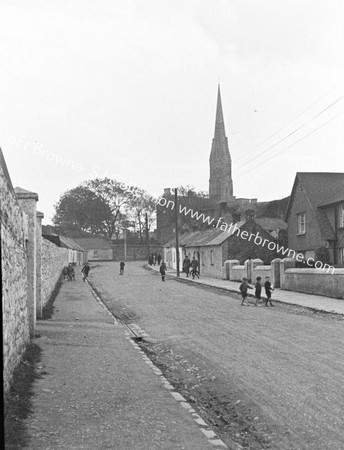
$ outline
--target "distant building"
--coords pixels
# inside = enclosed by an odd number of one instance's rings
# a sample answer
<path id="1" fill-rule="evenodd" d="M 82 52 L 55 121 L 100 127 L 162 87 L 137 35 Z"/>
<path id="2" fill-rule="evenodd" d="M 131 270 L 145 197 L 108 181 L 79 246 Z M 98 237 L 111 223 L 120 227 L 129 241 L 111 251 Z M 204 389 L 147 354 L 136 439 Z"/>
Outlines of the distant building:
<path id="1" fill-rule="evenodd" d="M 288 244 L 291 249 L 304 254 L 306 258 L 314 257 L 317 250 L 321 248 L 327 248 L 329 252 L 330 258 L 332 263 L 338 265 L 344 265 L 344 173 L 309 173 L 301 172 L 296 175 L 285 218 L 288 223 Z"/>
<path id="2" fill-rule="evenodd" d="M 257 198 L 236 198 L 233 191 L 232 164 L 227 136 L 226 136 L 220 89 L 220 85 L 218 88 L 216 113 L 214 137 L 212 143 L 209 161 L 210 174 L 209 183 L 209 197 L 199 196 L 190 190 L 186 195 L 179 196 L 178 201 L 182 208 L 187 208 L 183 212 L 179 212 L 179 225 L 181 233 L 204 230 L 210 227 L 209 222 L 197 218 L 197 214 L 216 220 L 222 216 L 227 223 L 245 221 L 247 210 L 252 210 L 255 217 L 266 216 L 273 218 L 278 218 L 283 222 L 286 205 L 285 199 L 268 202 L 258 203 Z M 166 201 L 157 206 L 157 240 L 161 245 L 170 240 L 175 232 L 175 212 L 170 206 L 174 200 L 174 194 L 169 188 L 165 188 L 163 197 Z M 275 226 L 271 229 L 277 232 L 285 226 Z M 185 213 L 190 207 L 195 214 L 194 216 Z"/>
<path id="3" fill-rule="evenodd" d="M 87 251 L 87 257 L 88 261 L 104 261 L 113 260 L 113 250 L 109 243 L 104 239 L 96 237 L 94 238 L 74 238 L 75 242 Z"/>
<path id="4" fill-rule="evenodd" d="M 78 244 L 73 240 L 69 238 L 55 234 L 43 234 L 43 237 L 56 245 L 61 248 L 68 248 L 68 263 L 72 263 L 74 265 L 83 265 L 87 260 L 87 251 Z"/>
<path id="5" fill-rule="evenodd" d="M 179 250 L 180 270 L 182 270 L 182 262 L 186 256 L 197 259 L 199 264 L 199 271 L 201 275 L 218 278 L 222 278 L 222 269 L 225 261 L 236 259 L 243 263 L 250 258 L 254 259 L 257 258 L 261 259 L 265 264 L 269 264 L 277 256 L 276 247 L 276 239 L 252 218 L 248 217 L 248 221 L 240 221 L 226 231 L 216 228 L 184 234 L 179 238 Z M 168 268 L 176 269 L 176 252 L 175 239 L 172 239 L 164 245 L 164 259 Z M 247 238 L 251 233 L 259 238 L 255 242 L 253 236 L 250 241 L 240 236 L 245 231 Z M 258 245 L 266 239 L 265 246 Z M 267 245 L 272 242 L 271 250 Z"/>

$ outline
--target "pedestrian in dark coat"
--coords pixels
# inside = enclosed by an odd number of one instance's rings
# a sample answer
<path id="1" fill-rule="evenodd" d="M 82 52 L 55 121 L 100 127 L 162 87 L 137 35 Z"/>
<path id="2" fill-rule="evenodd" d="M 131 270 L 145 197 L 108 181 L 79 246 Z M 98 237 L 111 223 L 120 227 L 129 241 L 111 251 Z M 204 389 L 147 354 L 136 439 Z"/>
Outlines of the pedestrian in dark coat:
<path id="1" fill-rule="evenodd" d="M 159 253 L 157 257 L 157 262 L 159 266 L 160 266 L 160 265 L 162 258 L 161 254 Z"/>
<path id="2" fill-rule="evenodd" d="M 82 278 L 84 282 L 85 282 L 85 281 L 88 276 L 90 269 L 90 267 L 87 262 L 83 267 L 81 271 L 83 274 Z"/>
<path id="3" fill-rule="evenodd" d="M 63 274 L 63 279 L 68 279 L 68 267 L 66 266 L 65 265 L 62 272 Z"/>
<path id="4" fill-rule="evenodd" d="M 274 306 L 271 301 L 271 294 L 273 290 L 272 283 L 271 285 L 270 278 L 268 277 L 266 277 L 266 280 L 264 286 L 265 288 L 266 298 L 267 296 L 265 306 L 268 306 L 268 303 L 270 303 L 270 306 Z"/>
<path id="5" fill-rule="evenodd" d="M 196 258 L 194 256 L 193 259 L 191 262 L 191 269 L 192 267 L 191 274 L 193 279 L 194 279 L 196 275 L 199 279 L 199 271 L 197 270 L 198 268 L 198 260 L 194 259 Z"/>
<path id="6" fill-rule="evenodd" d="M 124 274 L 124 270 L 125 264 L 122 260 L 122 262 L 120 262 L 120 275 L 123 275 Z"/>
<path id="7" fill-rule="evenodd" d="M 75 279 L 75 273 L 74 268 L 72 264 L 73 263 L 69 263 L 67 270 L 68 268 L 68 280 L 70 281 L 74 281 Z"/>
<path id="8" fill-rule="evenodd" d="M 191 262 L 188 256 L 186 256 L 183 262 L 183 271 L 186 275 L 188 278 L 190 269 Z"/>
<path id="9" fill-rule="evenodd" d="M 163 283 L 165 281 L 165 277 L 167 269 L 166 265 L 164 261 L 162 261 L 160 267 L 160 272 L 162 279 Z"/>
<path id="10" fill-rule="evenodd" d="M 261 292 L 262 288 L 261 281 L 261 277 L 257 277 L 256 280 L 257 280 L 255 286 L 255 298 L 256 296 L 255 306 L 258 306 L 258 304 L 261 299 Z"/>
<path id="11" fill-rule="evenodd" d="M 246 299 L 247 305 L 248 307 L 249 305 L 247 298 L 247 295 L 248 289 L 252 289 L 254 288 L 250 286 L 249 287 L 247 278 L 243 278 L 241 285 L 240 284 L 239 289 L 242 295 L 242 301 L 241 305 L 243 306 Z"/>
<path id="12" fill-rule="evenodd" d="M 151 253 L 149 256 L 148 262 L 150 266 L 153 265 L 153 256 Z"/>

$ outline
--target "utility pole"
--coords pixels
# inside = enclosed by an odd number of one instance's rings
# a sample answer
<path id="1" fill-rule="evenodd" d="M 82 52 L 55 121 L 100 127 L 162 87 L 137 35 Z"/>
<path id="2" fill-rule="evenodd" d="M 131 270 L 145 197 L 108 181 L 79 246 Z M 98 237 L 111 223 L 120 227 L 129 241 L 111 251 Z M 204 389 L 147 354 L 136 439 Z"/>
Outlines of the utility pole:
<path id="1" fill-rule="evenodd" d="M 124 228 L 124 261 L 126 261 L 127 257 L 127 230 L 128 229 Z"/>
<path id="2" fill-rule="evenodd" d="M 175 209 L 175 219 L 176 247 L 176 259 L 177 273 L 177 277 L 181 276 L 180 275 L 179 266 L 180 266 L 179 255 L 179 245 L 178 226 L 178 194 L 177 189 L 176 187 L 174 191 L 175 195 L 174 207 Z"/>
<path id="3" fill-rule="evenodd" d="M 147 261 L 149 260 L 150 252 L 149 241 L 149 237 L 148 220 L 148 215 L 146 212 L 145 217 L 146 233 L 146 238 L 147 250 L 148 254 L 147 257 Z"/>

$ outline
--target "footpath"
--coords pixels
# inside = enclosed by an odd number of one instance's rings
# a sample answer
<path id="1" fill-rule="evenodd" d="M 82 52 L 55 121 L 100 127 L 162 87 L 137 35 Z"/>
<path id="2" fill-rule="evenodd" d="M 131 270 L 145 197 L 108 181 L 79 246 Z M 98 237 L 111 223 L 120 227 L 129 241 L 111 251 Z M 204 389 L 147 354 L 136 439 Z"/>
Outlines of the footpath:
<path id="1" fill-rule="evenodd" d="M 272 301 L 274 301 L 308 308 L 314 310 L 324 312 L 344 315 L 344 300 L 337 299 L 328 297 L 308 294 L 284 290 L 276 288 L 273 292 L 272 297 Z M 186 277 L 185 273 L 180 272 L 180 280 L 192 283 L 204 285 L 223 289 L 240 295 L 239 288 L 240 282 L 204 277 L 201 275 L 193 280 L 191 276 Z M 177 277 L 176 270 L 167 268 L 167 276 L 172 277 Z M 159 272 L 159 265 L 154 266 L 145 266 L 151 269 Z M 253 297 L 254 290 L 248 290 L 249 296 Z M 263 297 L 264 295 L 264 288 L 263 290 Z"/>
<path id="2" fill-rule="evenodd" d="M 226 446 L 185 400 L 162 375 L 160 371 L 145 355 L 123 326 L 118 323 L 105 308 L 92 294 L 88 283 L 77 280 L 73 282 L 64 281 L 54 304 L 55 309 L 51 319 L 38 321 L 35 342 L 42 350 L 41 360 L 35 369 L 42 375 L 33 384 L 32 411 L 26 420 L 26 427 L 29 443 L 25 448 L 35 450 L 113 449 L 120 450 L 205 450 L 225 448 L 238 448 Z"/>

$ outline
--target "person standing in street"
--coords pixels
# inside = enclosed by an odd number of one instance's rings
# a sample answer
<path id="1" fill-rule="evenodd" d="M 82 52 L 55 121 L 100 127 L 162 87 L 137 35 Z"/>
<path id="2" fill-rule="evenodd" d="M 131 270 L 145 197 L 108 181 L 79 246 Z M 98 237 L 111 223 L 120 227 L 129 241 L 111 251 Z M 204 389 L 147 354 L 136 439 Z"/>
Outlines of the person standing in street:
<path id="1" fill-rule="evenodd" d="M 120 273 L 118 274 L 123 275 L 124 275 L 124 270 L 125 264 L 122 260 L 122 262 L 120 262 Z"/>
<path id="2" fill-rule="evenodd" d="M 245 299 L 248 307 L 249 305 L 247 298 L 247 295 L 248 289 L 252 289 L 254 288 L 250 286 L 249 287 L 247 278 L 243 278 L 242 282 L 239 287 L 240 293 L 241 291 L 242 299 L 241 306 L 244 306 Z"/>
<path id="3" fill-rule="evenodd" d="M 189 275 L 190 267 L 191 263 L 189 258 L 190 257 L 186 256 L 183 262 L 183 272 L 185 273 L 188 278 Z"/>
<path id="4" fill-rule="evenodd" d="M 271 282 L 269 277 L 266 277 L 266 280 L 264 286 L 265 288 L 266 298 L 267 296 L 265 305 L 267 308 L 269 302 L 270 304 L 270 306 L 274 306 L 271 301 L 271 296 L 273 289 Z"/>
<path id="5" fill-rule="evenodd" d="M 167 269 L 166 265 L 164 261 L 162 261 L 160 267 L 160 272 L 162 279 L 163 283 L 165 281 L 165 277 Z"/>
<path id="6" fill-rule="evenodd" d="M 75 273 L 74 268 L 72 263 L 69 263 L 68 268 L 68 280 L 71 281 L 75 281 Z"/>
<path id="7" fill-rule="evenodd" d="M 85 283 L 86 278 L 87 278 L 90 271 L 90 267 L 88 263 L 85 263 L 85 264 L 82 269 L 81 271 L 83 274 L 82 278 Z"/>
<path id="8" fill-rule="evenodd" d="M 198 260 L 194 259 L 196 258 L 194 256 L 193 259 L 191 262 L 191 269 L 192 267 L 191 274 L 193 279 L 194 279 L 196 275 L 199 279 L 199 271 L 197 270 L 198 268 Z"/>
<path id="9" fill-rule="evenodd" d="M 261 281 L 261 277 L 257 277 L 256 279 L 255 290 L 255 296 L 256 300 L 255 301 L 255 306 L 258 306 L 258 304 L 261 299 L 261 292 L 262 288 Z"/>
<path id="10" fill-rule="evenodd" d="M 162 258 L 161 254 L 159 253 L 157 257 L 157 262 L 159 266 L 160 266 L 160 265 Z"/>

